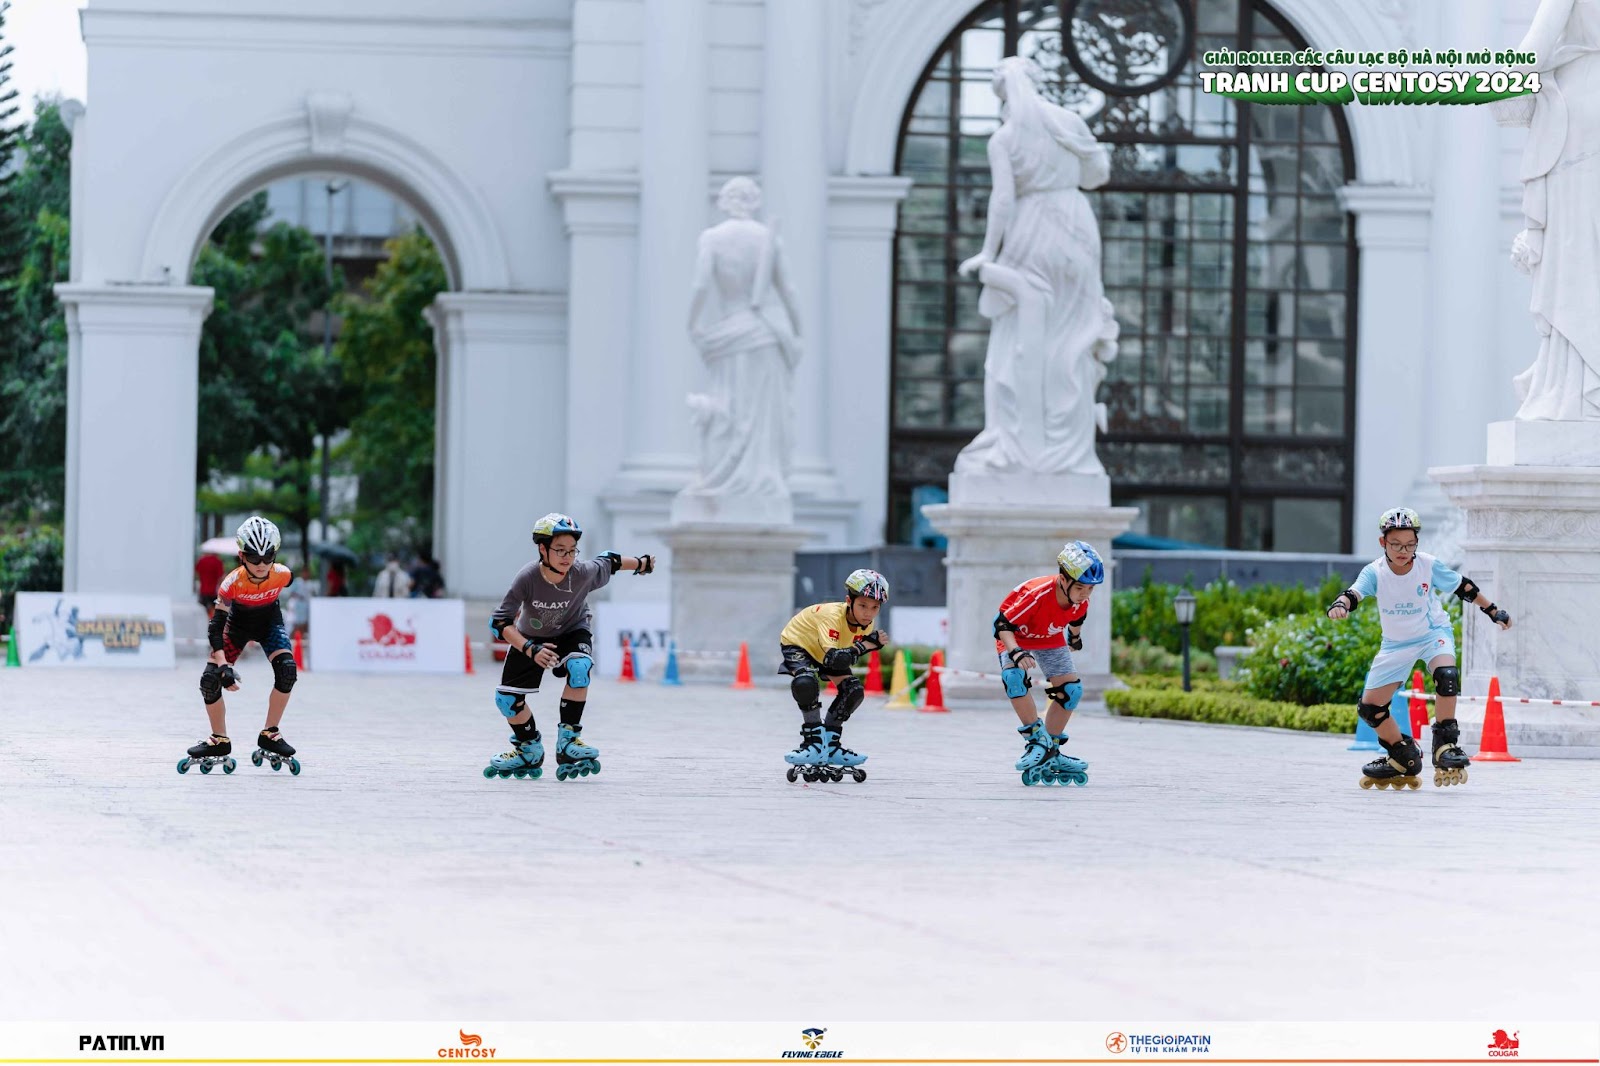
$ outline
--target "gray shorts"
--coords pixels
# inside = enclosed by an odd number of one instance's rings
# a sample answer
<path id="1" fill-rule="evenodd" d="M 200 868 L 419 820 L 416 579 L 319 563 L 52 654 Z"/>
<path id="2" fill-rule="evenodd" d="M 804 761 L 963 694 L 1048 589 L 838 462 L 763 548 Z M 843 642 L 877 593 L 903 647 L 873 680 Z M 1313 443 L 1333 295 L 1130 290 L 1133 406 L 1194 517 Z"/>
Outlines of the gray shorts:
<path id="1" fill-rule="evenodd" d="M 1074 662 L 1071 651 L 1066 645 L 1053 648 L 1037 649 L 1025 649 L 1034 659 L 1046 679 L 1056 677 L 1076 674 Z M 1007 654 L 1001 652 L 997 658 L 1002 669 L 1009 668 L 1012 664 Z"/>

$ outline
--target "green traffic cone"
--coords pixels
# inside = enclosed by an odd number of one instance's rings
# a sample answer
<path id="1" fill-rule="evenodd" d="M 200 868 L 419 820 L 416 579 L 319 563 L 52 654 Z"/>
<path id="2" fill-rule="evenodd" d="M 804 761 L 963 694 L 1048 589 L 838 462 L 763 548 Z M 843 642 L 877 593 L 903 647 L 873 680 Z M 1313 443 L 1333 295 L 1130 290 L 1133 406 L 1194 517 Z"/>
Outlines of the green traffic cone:
<path id="1" fill-rule="evenodd" d="M 14 624 L 10 630 L 7 644 L 6 667 L 21 667 L 15 628 Z"/>

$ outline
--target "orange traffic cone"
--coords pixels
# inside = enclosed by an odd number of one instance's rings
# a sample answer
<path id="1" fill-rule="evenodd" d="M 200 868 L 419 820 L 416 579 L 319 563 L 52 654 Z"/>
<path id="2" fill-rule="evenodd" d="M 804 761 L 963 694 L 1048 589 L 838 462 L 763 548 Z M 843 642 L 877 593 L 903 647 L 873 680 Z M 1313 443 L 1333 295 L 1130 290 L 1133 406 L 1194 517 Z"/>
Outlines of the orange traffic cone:
<path id="1" fill-rule="evenodd" d="M 924 700 L 919 710 L 926 712 L 938 712 L 947 713 L 948 709 L 943 703 L 941 674 L 944 663 L 943 651 L 936 650 L 931 653 Z"/>
<path id="2" fill-rule="evenodd" d="M 736 689 L 750 689 L 754 687 L 752 682 L 747 643 L 741 642 L 736 674 L 732 687 Z"/>
<path id="3" fill-rule="evenodd" d="M 1490 762 L 1520 762 L 1520 758 L 1511 756 L 1508 751 L 1503 708 L 1501 704 L 1498 677 L 1491 677 L 1479 753 L 1472 757 L 1473 761 Z"/>
<path id="4" fill-rule="evenodd" d="M 475 673 L 472 649 L 470 637 L 464 635 L 464 645 L 465 673 L 470 675 Z"/>
<path id="5" fill-rule="evenodd" d="M 882 695 L 884 691 L 879 651 L 875 649 L 870 652 L 863 691 L 864 695 Z"/>
<path id="6" fill-rule="evenodd" d="M 1408 706 L 1411 730 L 1410 734 L 1414 739 L 1422 737 L 1422 729 L 1428 725 L 1429 718 L 1427 705 L 1427 701 L 1420 696 L 1409 697 Z M 1414 692 L 1421 693 L 1424 689 L 1424 676 L 1422 670 L 1418 669 L 1413 672 L 1411 688 Z"/>
<path id="7" fill-rule="evenodd" d="M 630 641 L 627 636 L 622 636 L 623 656 L 619 680 L 625 682 L 632 682 L 636 680 L 634 664 Z"/>
<path id="8" fill-rule="evenodd" d="M 303 649 L 302 632 L 298 629 L 293 633 L 292 646 L 292 655 L 297 671 L 305 671 L 306 667 Z"/>

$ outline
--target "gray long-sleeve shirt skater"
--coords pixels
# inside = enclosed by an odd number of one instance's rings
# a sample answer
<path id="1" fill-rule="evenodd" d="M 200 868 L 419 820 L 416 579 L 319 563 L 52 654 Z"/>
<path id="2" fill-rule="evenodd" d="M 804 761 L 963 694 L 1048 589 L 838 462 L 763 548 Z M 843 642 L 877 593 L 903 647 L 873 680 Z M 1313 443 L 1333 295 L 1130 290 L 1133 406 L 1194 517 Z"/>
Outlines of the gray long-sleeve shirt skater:
<path id="1" fill-rule="evenodd" d="M 541 572 L 540 562 L 536 558 L 520 570 L 493 616 L 493 625 L 496 632 L 515 622 L 517 631 L 528 639 L 546 641 L 577 628 L 593 631 L 592 613 L 587 603 L 587 594 L 608 584 L 612 576 L 610 564 L 599 560 L 577 560 L 559 583 L 551 584 Z"/>

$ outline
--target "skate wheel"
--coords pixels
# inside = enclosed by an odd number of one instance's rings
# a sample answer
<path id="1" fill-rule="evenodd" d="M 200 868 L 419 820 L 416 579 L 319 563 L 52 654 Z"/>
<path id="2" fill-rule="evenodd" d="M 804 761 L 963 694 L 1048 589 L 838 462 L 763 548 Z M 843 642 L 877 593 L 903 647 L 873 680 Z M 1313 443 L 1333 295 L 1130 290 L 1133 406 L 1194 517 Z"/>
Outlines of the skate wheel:
<path id="1" fill-rule="evenodd" d="M 186 774 L 190 768 L 191 762 L 186 756 L 178 762 L 176 767 L 179 774 Z"/>
<path id="2" fill-rule="evenodd" d="M 799 776 L 799 772 L 796 767 L 791 766 L 786 770 L 785 775 L 788 782 L 792 783 L 796 782 Z"/>
<path id="3" fill-rule="evenodd" d="M 492 779 L 497 776 L 497 772 L 492 765 L 484 768 L 482 775 L 487 779 Z"/>
<path id="4" fill-rule="evenodd" d="M 1412 790 L 1417 790 L 1421 788 L 1421 781 L 1415 778 L 1410 778 L 1405 783 L 1406 787 Z"/>
<path id="5" fill-rule="evenodd" d="M 1088 778 L 1086 773 L 1080 772 L 1076 772 L 1071 775 L 1071 780 L 1073 784 L 1082 787 L 1087 785 Z"/>
<path id="6" fill-rule="evenodd" d="M 281 759 L 274 758 L 270 760 L 271 769 L 275 772 L 279 771 L 281 768 Z"/>
<path id="7" fill-rule="evenodd" d="M 227 758 L 222 764 L 222 767 L 225 774 L 232 774 L 237 766 L 236 761 L 231 758 Z"/>
<path id="8" fill-rule="evenodd" d="M 524 779 L 527 775 L 527 771 L 524 769 L 518 769 L 513 771 L 512 776 L 519 780 Z"/>
<path id="9" fill-rule="evenodd" d="M 1368 790 L 1372 788 L 1375 782 L 1369 778 L 1364 777 L 1359 780 L 1360 787 L 1364 790 Z"/>
<path id="10" fill-rule="evenodd" d="M 209 774 L 212 768 L 212 764 L 205 762 L 200 762 L 200 769 L 203 774 Z"/>
<path id="11" fill-rule="evenodd" d="M 529 775 L 530 779 L 539 779 L 542 775 L 542 768 L 536 767 L 529 771 Z"/>
<path id="12" fill-rule="evenodd" d="M 296 759 L 291 758 L 288 762 L 289 767 L 292 775 L 298 776 L 301 770 L 301 766 Z"/>
<path id="13" fill-rule="evenodd" d="M 252 762 L 256 767 L 261 767 L 263 760 L 263 755 L 261 751 L 258 750 L 253 752 L 250 757 Z"/>
<path id="14" fill-rule="evenodd" d="M 864 769 L 856 768 L 852 768 L 850 772 L 856 782 L 860 783 L 865 781 L 867 774 Z"/>
<path id="15" fill-rule="evenodd" d="M 593 764 L 591 772 L 597 775 L 601 770 L 601 764 L 596 760 Z"/>

